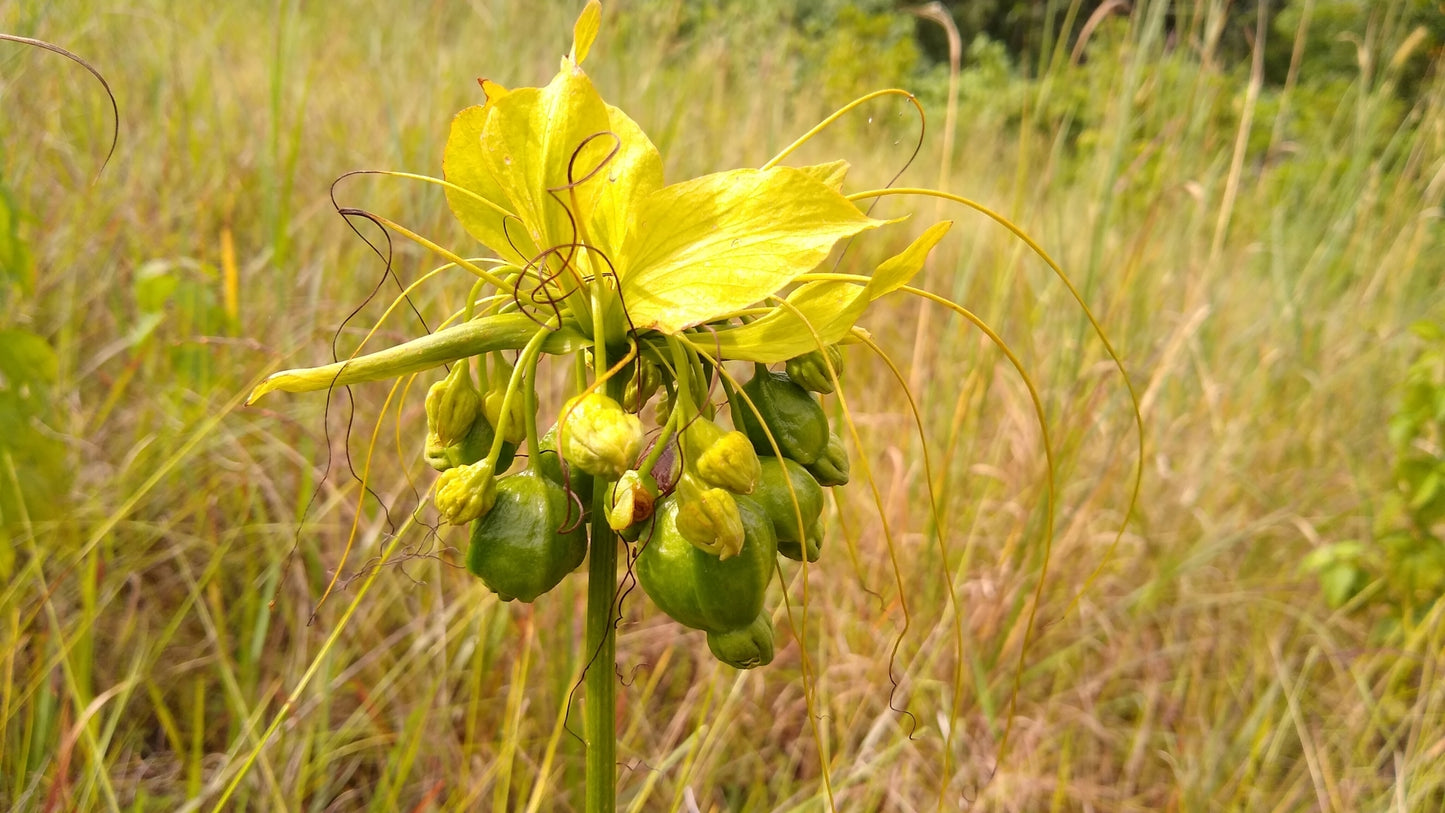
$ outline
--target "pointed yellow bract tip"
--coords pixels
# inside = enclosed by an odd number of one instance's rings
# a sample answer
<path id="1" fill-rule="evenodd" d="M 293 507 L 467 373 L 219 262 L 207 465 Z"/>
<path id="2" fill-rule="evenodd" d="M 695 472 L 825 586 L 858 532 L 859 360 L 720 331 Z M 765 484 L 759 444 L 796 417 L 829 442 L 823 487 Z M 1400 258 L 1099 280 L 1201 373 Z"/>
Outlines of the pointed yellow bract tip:
<path id="1" fill-rule="evenodd" d="M 600 25 L 601 7 L 599 0 L 591 0 L 583 10 L 574 27 L 574 43 L 569 57 L 573 65 L 580 65 L 586 57 L 598 33 Z"/>

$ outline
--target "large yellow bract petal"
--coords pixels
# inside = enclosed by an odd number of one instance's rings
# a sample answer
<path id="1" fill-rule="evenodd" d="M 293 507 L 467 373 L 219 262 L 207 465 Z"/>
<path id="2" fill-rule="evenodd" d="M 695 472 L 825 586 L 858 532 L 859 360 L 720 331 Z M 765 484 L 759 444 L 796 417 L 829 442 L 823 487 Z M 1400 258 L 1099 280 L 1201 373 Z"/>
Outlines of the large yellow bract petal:
<path id="1" fill-rule="evenodd" d="M 741 326 L 722 328 L 693 340 L 699 350 L 725 358 L 766 363 L 780 362 L 843 339 L 874 300 L 908 283 L 922 268 L 931 250 L 950 229 L 952 221 L 942 221 L 930 227 L 903 251 L 880 264 L 865 284 L 843 280 L 820 280 L 801 285 L 786 298 L 786 302 L 755 321 Z"/>
<path id="2" fill-rule="evenodd" d="M 622 278 L 622 294 L 633 325 L 640 329 L 651 328 L 670 334 L 734 311 L 772 295 L 823 260 L 837 241 L 885 223 L 865 216 L 839 193 L 803 171 L 786 166 L 765 170 L 743 169 L 713 174 L 659 189 L 641 202 L 632 215 L 624 256 L 615 260 Z"/>

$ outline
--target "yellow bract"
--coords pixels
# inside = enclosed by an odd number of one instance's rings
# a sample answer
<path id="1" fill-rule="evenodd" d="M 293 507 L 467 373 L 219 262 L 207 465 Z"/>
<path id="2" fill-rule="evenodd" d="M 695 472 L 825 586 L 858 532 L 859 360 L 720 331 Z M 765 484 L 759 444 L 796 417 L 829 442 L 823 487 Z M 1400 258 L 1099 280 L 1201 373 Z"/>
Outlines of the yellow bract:
<path id="1" fill-rule="evenodd" d="M 547 279 L 553 301 L 596 278 L 615 273 L 631 326 L 670 334 L 726 316 L 777 293 L 821 262 L 838 241 L 885 223 L 865 216 L 838 191 L 847 166 L 842 162 L 807 168 L 739 169 L 663 186 L 661 156 L 642 130 L 623 111 L 605 104 L 580 66 L 596 36 L 598 8 L 590 3 L 575 27 L 577 42 L 548 86 L 504 91 L 489 84 L 487 104 L 463 111 L 454 121 L 444 160 L 450 206 L 469 232 L 508 262 L 533 270 L 536 285 Z M 829 305 L 820 312 L 834 322 L 840 315 Z"/>

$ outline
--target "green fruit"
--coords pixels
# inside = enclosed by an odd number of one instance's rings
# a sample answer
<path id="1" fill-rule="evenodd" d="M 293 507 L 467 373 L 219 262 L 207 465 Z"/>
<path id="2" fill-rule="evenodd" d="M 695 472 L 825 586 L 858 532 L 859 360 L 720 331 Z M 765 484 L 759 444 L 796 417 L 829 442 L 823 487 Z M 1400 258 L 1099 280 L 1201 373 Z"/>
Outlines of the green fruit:
<path id="1" fill-rule="evenodd" d="M 807 467 L 819 484 L 826 487 L 830 487 L 846 485 L 850 478 L 850 463 L 847 451 L 841 438 L 835 434 L 830 434 L 824 453 L 812 464 Z"/>
<path id="2" fill-rule="evenodd" d="M 802 560 L 803 553 L 798 542 L 808 539 L 810 530 L 818 523 L 824 504 L 823 489 L 803 466 L 787 459 L 764 457 L 762 461 L 760 482 L 752 497 L 764 510 L 772 523 L 778 542 L 779 554 L 791 559 Z M 815 549 L 809 552 L 809 561 L 816 561 L 818 553 Z"/>
<path id="3" fill-rule="evenodd" d="M 565 489 L 569 487 L 580 499 L 585 508 L 590 509 L 593 492 L 593 478 L 571 467 L 564 478 L 561 458 L 556 449 L 555 440 L 556 428 L 554 424 L 539 440 L 536 451 L 538 467 L 544 476 Z"/>
<path id="4" fill-rule="evenodd" d="M 772 661 L 774 655 L 773 628 L 769 614 L 763 611 L 748 627 L 726 632 L 708 632 L 707 639 L 710 651 L 719 660 L 738 669 L 748 669 L 766 665 Z"/>
<path id="5" fill-rule="evenodd" d="M 819 393 L 828 394 L 834 391 L 833 377 L 841 380 L 843 372 L 842 364 L 843 360 L 842 353 L 836 345 L 831 345 L 821 350 L 815 350 L 790 359 L 784 364 L 787 374 L 791 380 L 806 389 Z M 832 376 L 828 373 L 831 364 Z"/>
<path id="6" fill-rule="evenodd" d="M 826 449 L 829 433 L 828 422 L 821 406 L 814 397 L 783 374 L 773 373 L 761 369 L 743 388 L 758 414 L 745 403 L 740 405 L 745 431 L 759 455 L 770 456 L 776 454 L 768 436 L 769 431 L 783 456 L 805 465 L 813 463 Z M 760 413 L 768 431 L 757 421 Z"/>
<path id="7" fill-rule="evenodd" d="M 473 464 L 485 459 L 490 452 L 495 433 L 491 424 L 484 416 L 479 414 L 462 440 L 445 448 L 444 453 L 448 468 Z M 505 472 L 512 464 L 517 447 L 515 443 L 504 440 L 500 447 L 494 469 L 498 472 Z M 432 448 L 429 444 L 427 451 L 429 460 L 432 460 Z"/>
<path id="8" fill-rule="evenodd" d="M 737 502 L 745 530 L 745 542 L 739 554 L 724 561 L 697 548 L 680 535 L 676 528 L 677 500 L 671 497 L 661 501 L 654 517 L 651 534 L 643 544 L 635 565 L 638 582 L 656 605 L 675 620 L 691 628 L 723 633 L 748 627 L 762 611 L 766 589 L 774 570 L 776 543 L 770 523 L 762 509 L 749 498 L 738 498 Z"/>
<path id="9" fill-rule="evenodd" d="M 820 557 L 825 531 L 825 524 L 821 515 L 809 528 L 802 542 L 792 541 L 787 542 L 779 541 L 778 546 L 779 555 L 795 561 L 802 561 L 805 556 L 809 563 L 817 562 Z"/>
<path id="10" fill-rule="evenodd" d="M 583 562 L 587 551 L 586 525 L 577 521 L 575 511 L 568 517 L 568 499 L 559 486 L 535 472 L 528 470 L 497 480 L 496 499 L 490 511 L 473 524 L 467 560 L 467 568 L 505 601 L 517 599 L 528 603 L 549 591 Z M 559 529 L 570 520 L 573 527 L 565 532 Z"/>

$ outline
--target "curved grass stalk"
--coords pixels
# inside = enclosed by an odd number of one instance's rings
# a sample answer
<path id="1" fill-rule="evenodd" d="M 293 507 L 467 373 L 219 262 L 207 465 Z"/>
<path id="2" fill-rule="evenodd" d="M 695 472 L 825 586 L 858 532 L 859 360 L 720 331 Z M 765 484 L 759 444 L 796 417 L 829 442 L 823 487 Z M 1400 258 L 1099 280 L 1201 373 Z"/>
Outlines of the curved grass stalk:
<path id="1" fill-rule="evenodd" d="M 892 195 L 914 195 L 940 198 L 974 209 L 1007 229 L 1043 261 L 1063 284 L 1083 312 L 1119 372 L 1129 396 L 1136 425 L 1137 447 L 1137 461 L 1127 510 L 1123 521 L 1101 560 L 1072 598 L 1060 618 L 1067 617 L 1077 606 L 1081 598 L 1097 579 L 1113 556 L 1136 509 L 1141 489 L 1145 460 L 1145 435 L 1139 398 L 1120 356 L 1095 316 L 1074 284 L 1054 259 L 1022 229 L 1006 217 L 979 203 L 964 197 L 936 190 L 920 188 L 897 188 L 865 191 L 846 196 L 853 201 Z M 948 307 L 957 307 L 954 303 L 941 297 L 936 301 Z M 927 293 L 905 286 L 905 290 L 927 295 Z"/>
<path id="2" fill-rule="evenodd" d="M 852 111 L 874 99 L 891 95 L 902 96 L 908 99 L 919 112 L 920 118 L 924 117 L 923 109 L 914 94 L 902 89 L 890 88 L 871 92 L 855 99 L 825 118 L 767 162 L 760 168 L 765 170 L 774 167 L 814 137 Z"/>
<path id="3" fill-rule="evenodd" d="M 953 679 L 953 696 L 950 720 L 956 720 L 960 710 L 960 699 L 963 693 L 963 662 L 964 640 L 962 612 L 959 606 L 951 570 L 947 566 L 947 548 L 942 525 L 943 521 L 933 479 L 933 466 L 921 413 L 907 379 L 892 359 L 871 337 L 856 330 L 853 334 L 876 355 L 889 369 L 906 397 L 919 436 L 923 457 L 924 473 L 940 556 L 941 571 L 954 619 L 956 655 Z M 951 773 L 955 727 L 950 724 L 944 743 L 943 785 L 940 789 L 939 810 L 943 810 L 946 789 Z M 835 388 L 840 385 L 828 364 Z"/>
<path id="4" fill-rule="evenodd" d="M 432 252 L 500 289 L 507 287 L 505 281 L 473 262 L 443 247 L 383 216 L 367 212 L 365 216 L 374 220 L 379 224 L 395 231 L 420 246 Z M 356 210 L 343 210 L 343 213 L 364 214 Z"/>

